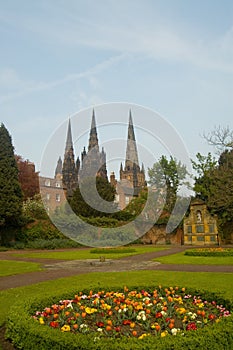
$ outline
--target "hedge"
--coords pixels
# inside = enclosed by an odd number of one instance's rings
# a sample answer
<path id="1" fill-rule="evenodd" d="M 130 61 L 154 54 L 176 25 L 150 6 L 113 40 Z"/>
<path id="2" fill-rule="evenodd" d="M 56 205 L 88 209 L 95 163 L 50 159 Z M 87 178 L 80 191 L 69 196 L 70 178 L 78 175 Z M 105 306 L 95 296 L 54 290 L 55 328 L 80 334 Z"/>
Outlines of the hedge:
<path id="1" fill-rule="evenodd" d="M 222 257 L 233 256 L 233 249 L 228 248 L 228 249 L 210 248 L 204 249 L 206 248 L 201 248 L 199 249 L 194 249 L 186 250 L 184 255 L 191 256 L 197 256 L 212 257 L 216 256 L 217 257 Z"/>
<path id="2" fill-rule="evenodd" d="M 153 349 L 160 350 L 192 350 L 196 349 L 215 350 L 229 350 L 233 349 L 233 316 L 223 318 L 220 322 L 208 327 L 194 331 L 184 332 L 184 335 L 168 336 L 163 338 L 150 336 L 143 339 L 131 338 L 124 337 L 115 339 L 105 338 L 95 340 L 92 334 L 76 334 L 63 332 L 46 326 L 42 326 L 30 316 L 35 312 L 55 303 L 62 299 L 73 298 L 73 295 L 77 293 L 77 289 L 73 290 L 67 287 L 67 291 L 59 292 L 55 295 L 49 295 L 49 291 L 45 291 L 44 296 L 31 298 L 31 299 L 19 301 L 11 308 L 8 317 L 6 327 L 6 334 L 7 338 L 12 340 L 17 349 L 32 350 L 49 350 L 53 349 L 60 350 L 124 350 L 149 350 Z M 232 309 L 232 302 L 225 300 L 219 295 L 204 291 L 187 290 L 188 293 L 200 295 L 207 300 L 215 300 L 218 304 L 222 304 L 229 309 Z M 112 287 L 112 288 L 107 287 L 106 291 L 119 290 L 119 288 Z M 130 287 L 133 289 L 141 290 L 145 288 L 142 286 Z M 157 287 L 153 286 L 146 289 L 151 290 Z M 82 293 L 88 293 L 89 291 L 83 289 Z"/>

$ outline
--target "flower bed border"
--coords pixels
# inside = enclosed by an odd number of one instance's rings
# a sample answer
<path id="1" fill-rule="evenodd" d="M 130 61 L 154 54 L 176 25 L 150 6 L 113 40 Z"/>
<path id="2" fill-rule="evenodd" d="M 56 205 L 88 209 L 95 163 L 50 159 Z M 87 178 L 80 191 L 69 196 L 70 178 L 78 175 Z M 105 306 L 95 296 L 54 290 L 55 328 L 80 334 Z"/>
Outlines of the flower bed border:
<path id="1" fill-rule="evenodd" d="M 7 330 L 6 335 L 15 345 L 18 349 L 37 350 L 52 350 L 50 349 L 68 350 L 128 350 L 132 349 L 139 350 L 143 349 L 146 350 L 152 349 L 163 350 L 193 350 L 198 348 L 216 350 L 231 350 L 233 347 L 233 336 L 232 332 L 233 324 L 233 317 L 227 317 L 212 326 L 193 332 L 185 332 L 183 337 L 180 333 L 176 336 L 168 336 L 164 338 L 149 336 L 142 339 L 124 337 L 117 339 L 105 338 L 95 341 L 92 334 L 82 335 L 84 334 L 73 334 L 42 326 L 30 316 L 37 310 L 41 309 L 61 299 L 66 299 L 78 292 L 77 287 L 74 291 L 67 287 L 63 293 L 59 292 L 51 296 L 48 292 L 43 296 L 39 298 L 32 298 L 26 301 L 19 301 L 10 310 L 7 322 Z M 222 304 L 229 309 L 232 309 L 232 302 L 225 300 L 221 295 L 205 291 L 189 289 L 186 291 L 191 294 L 196 294 L 200 295 L 207 300 L 215 300 L 217 303 Z M 142 290 L 146 286 L 130 286 L 130 289 Z M 107 287 L 106 291 L 116 290 L 121 291 L 118 287 Z M 148 286 L 145 288 L 149 291 L 156 288 L 156 286 Z M 82 293 L 88 293 L 89 289 L 83 289 Z"/>

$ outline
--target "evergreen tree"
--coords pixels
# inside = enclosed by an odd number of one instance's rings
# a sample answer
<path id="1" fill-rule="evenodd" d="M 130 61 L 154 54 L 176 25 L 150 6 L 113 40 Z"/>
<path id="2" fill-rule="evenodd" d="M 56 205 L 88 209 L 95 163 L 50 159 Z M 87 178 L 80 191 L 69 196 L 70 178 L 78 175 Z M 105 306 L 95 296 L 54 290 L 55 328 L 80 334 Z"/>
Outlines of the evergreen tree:
<path id="1" fill-rule="evenodd" d="M 6 237 L 7 233 L 7 229 L 18 226 L 22 217 L 22 210 L 23 200 L 21 187 L 18 178 L 18 169 L 14 155 L 14 149 L 12 143 L 11 137 L 8 131 L 2 123 L 0 126 L 0 217 L 1 239 L 2 243 L 7 240 L 9 240 L 13 237 Z"/>

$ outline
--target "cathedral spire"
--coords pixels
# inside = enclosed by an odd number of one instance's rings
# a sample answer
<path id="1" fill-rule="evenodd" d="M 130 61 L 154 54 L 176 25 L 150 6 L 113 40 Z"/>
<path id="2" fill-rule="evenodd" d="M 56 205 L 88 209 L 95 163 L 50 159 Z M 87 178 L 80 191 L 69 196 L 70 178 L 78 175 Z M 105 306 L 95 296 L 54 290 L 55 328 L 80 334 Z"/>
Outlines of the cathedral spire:
<path id="1" fill-rule="evenodd" d="M 67 136 L 66 141 L 65 153 L 69 151 L 72 147 L 73 149 L 72 135 L 71 130 L 71 126 L 70 117 L 69 119 L 67 132 Z"/>
<path id="2" fill-rule="evenodd" d="M 89 151 L 93 148 L 96 147 L 96 150 L 99 151 L 98 139 L 97 134 L 96 126 L 95 113 L 93 108 L 93 110 L 91 126 L 90 134 L 89 139 L 88 151 Z"/>
<path id="3" fill-rule="evenodd" d="M 57 162 L 57 165 L 55 171 L 55 178 L 60 175 L 62 174 L 62 160 L 60 156 Z"/>
<path id="4" fill-rule="evenodd" d="M 78 182 L 74 153 L 72 138 L 71 125 L 70 119 L 69 118 L 67 133 L 66 144 L 64 158 L 62 170 L 62 174 L 63 184 L 67 191 L 67 196 L 73 195 L 72 194 L 73 190 L 76 189 Z"/>
<path id="5" fill-rule="evenodd" d="M 138 156 L 137 147 L 135 138 L 134 129 L 132 118 L 131 110 L 130 109 L 129 115 L 128 134 L 127 144 L 126 155 L 125 166 L 125 170 L 133 170 L 134 163 L 137 167 L 139 167 Z"/>

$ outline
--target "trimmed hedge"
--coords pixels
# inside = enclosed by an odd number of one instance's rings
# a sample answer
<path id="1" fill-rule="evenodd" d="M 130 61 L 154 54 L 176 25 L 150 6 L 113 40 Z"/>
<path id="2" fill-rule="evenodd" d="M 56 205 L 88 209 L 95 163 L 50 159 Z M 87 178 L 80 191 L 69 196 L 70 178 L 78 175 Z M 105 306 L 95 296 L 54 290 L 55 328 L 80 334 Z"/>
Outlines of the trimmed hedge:
<path id="1" fill-rule="evenodd" d="M 6 335 L 14 344 L 18 349 L 31 350 L 49 350 L 53 349 L 60 350 L 124 350 L 149 350 L 153 349 L 160 350 L 192 350 L 196 349 L 215 350 L 229 350 L 233 349 L 233 316 L 223 318 L 220 322 L 208 327 L 194 331 L 184 332 L 184 335 L 168 336 L 164 338 L 149 336 L 142 339 L 124 337 L 115 339 L 108 338 L 96 339 L 94 335 L 90 334 L 85 335 L 68 333 L 45 326 L 42 326 L 30 316 L 37 311 L 55 303 L 62 299 L 72 298 L 78 292 L 77 287 L 74 291 L 67 287 L 66 291 L 60 292 L 52 296 L 47 292 L 40 298 L 36 297 L 26 301 L 20 301 L 11 308 L 8 318 Z M 218 304 L 222 304 L 229 309 L 232 309 L 232 302 L 225 300 L 219 295 L 204 291 L 187 290 L 188 293 L 199 295 L 207 300 L 215 300 Z M 138 286 L 130 288 L 138 290 L 144 289 L 144 287 Z M 107 288 L 108 291 L 113 290 L 119 290 L 119 288 Z M 148 290 L 157 288 L 154 286 L 146 288 Z M 88 293 L 89 291 L 83 289 L 83 293 Z"/>
<path id="2" fill-rule="evenodd" d="M 135 252 L 135 249 L 133 248 L 126 248 L 122 247 L 124 248 L 96 248 L 91 250 L 90 253 L 97 254 L 113 254 L 111 253 L 122 254 L 131 253 Z"/>
<path id="3" fill-rule="evenodd" d="M 184 255 L 191 256 L 199 256 L 212 257 L 216 256 L 217 257 L 222 257 L 233 256 L 233 249 L 227 248 L 228 249 L 211 248 L 207 249 L 203 248 L 198 248 L 200 249 L 194 249 L 186 250 Z"/>

